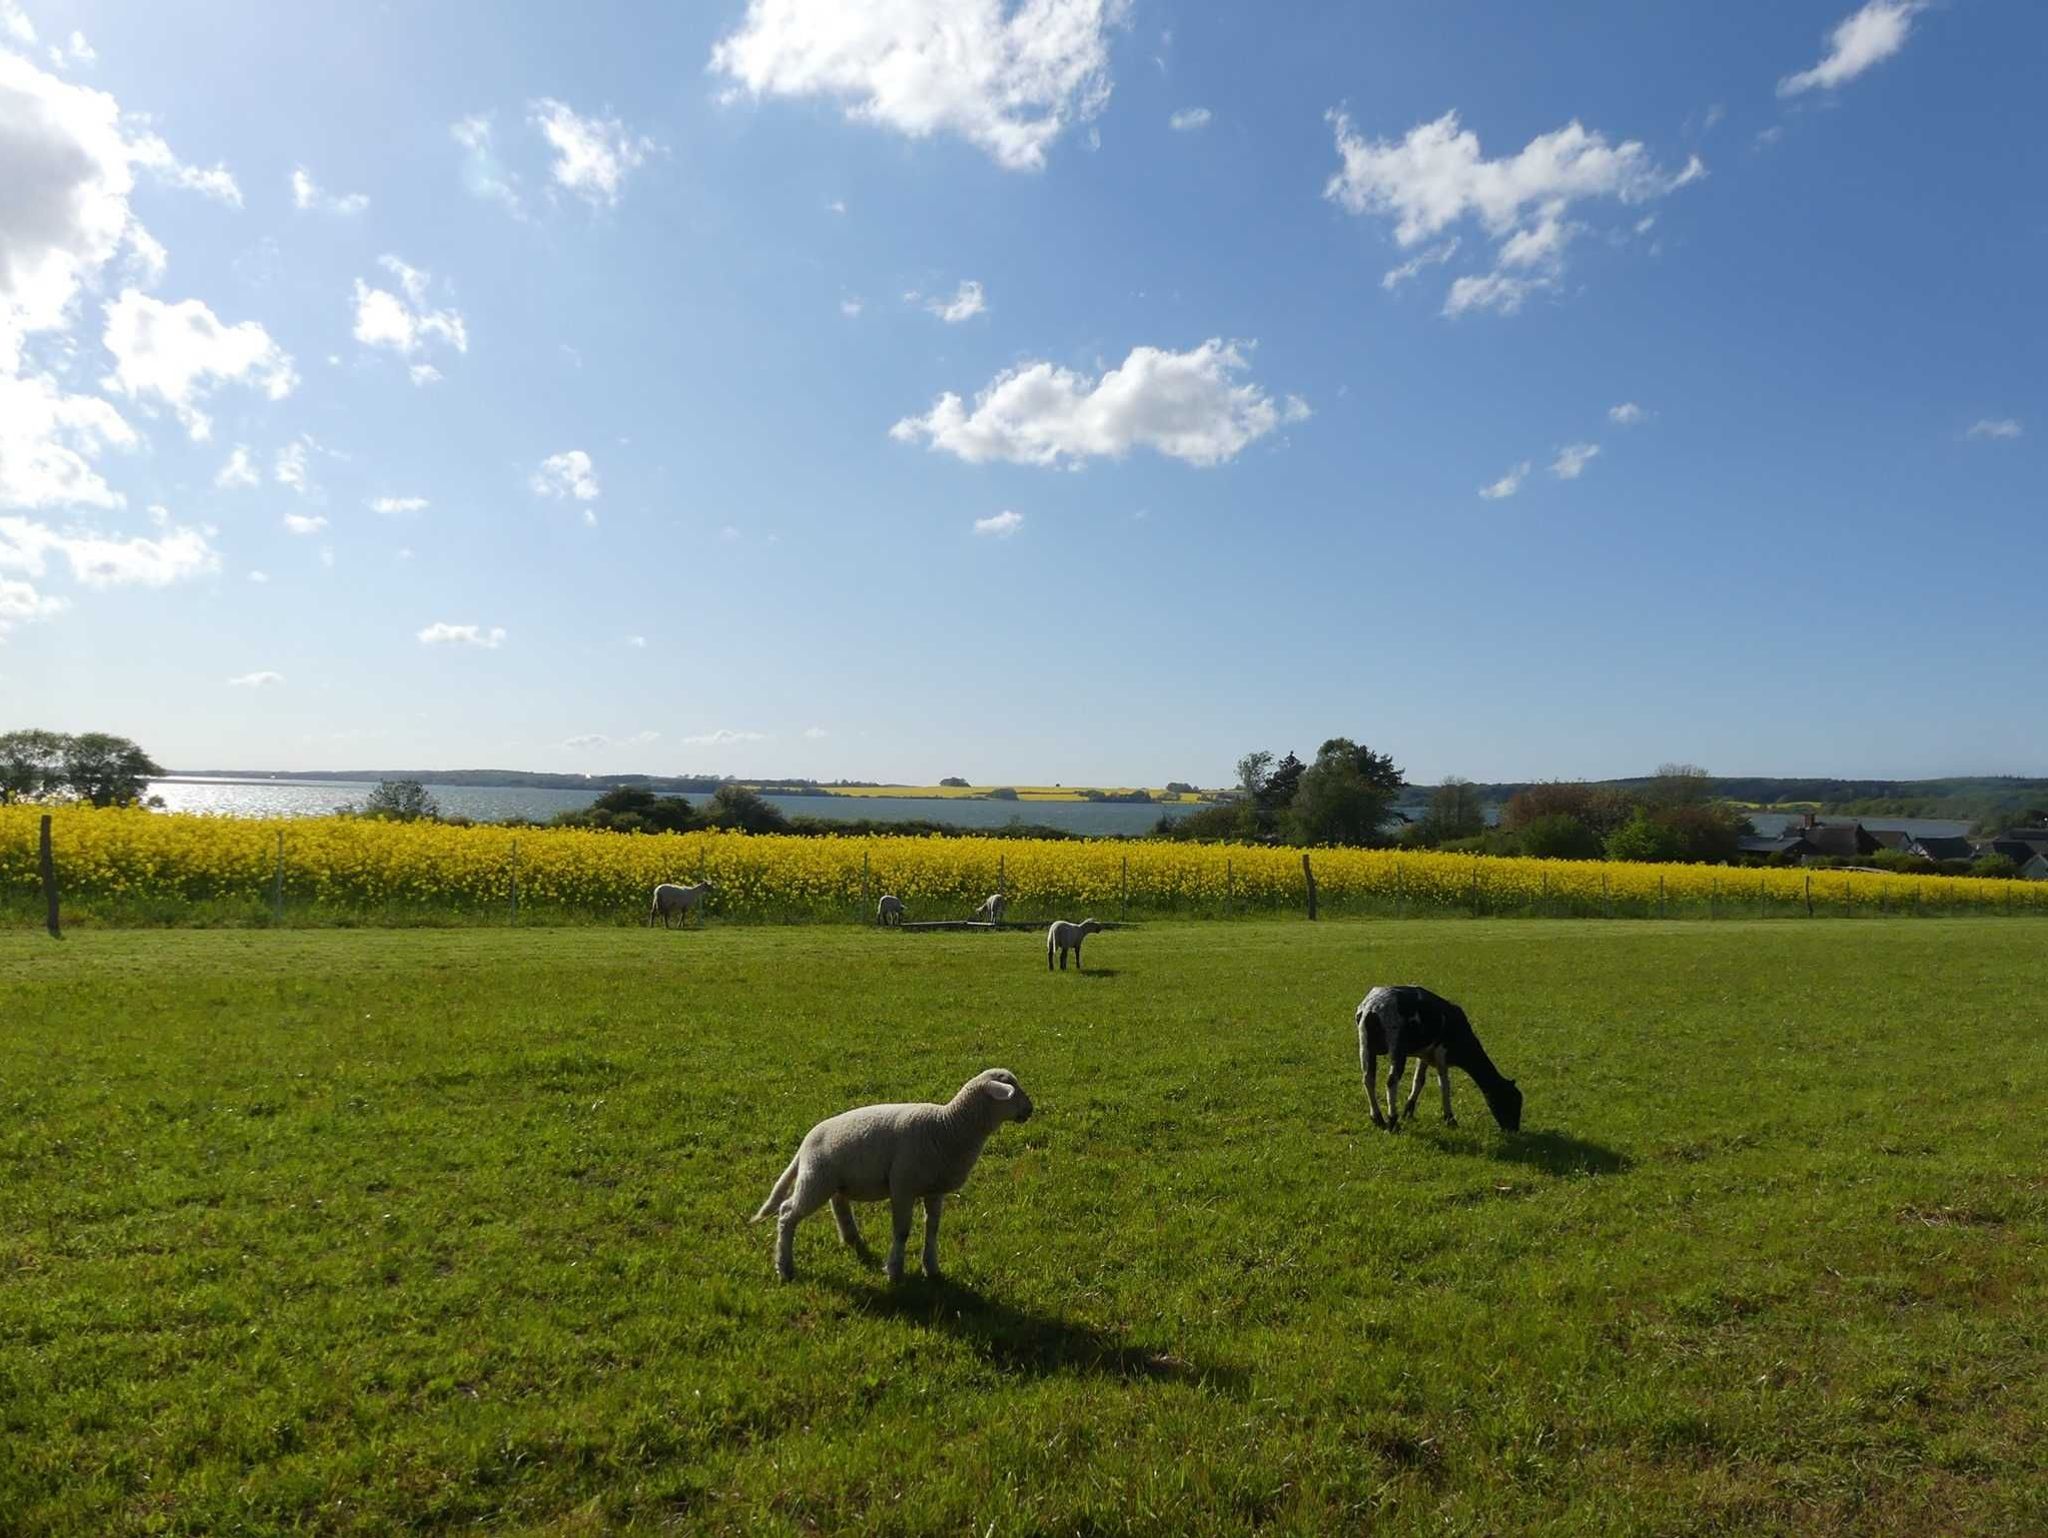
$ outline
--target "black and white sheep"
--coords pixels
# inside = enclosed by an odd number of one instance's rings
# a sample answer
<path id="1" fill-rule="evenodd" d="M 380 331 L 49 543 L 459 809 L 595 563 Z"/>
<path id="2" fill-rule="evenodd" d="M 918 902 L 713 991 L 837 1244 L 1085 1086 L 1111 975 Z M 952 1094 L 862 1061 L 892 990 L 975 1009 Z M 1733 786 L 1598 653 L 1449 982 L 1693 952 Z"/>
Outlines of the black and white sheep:
<path id="1" fill-rule="evenodd" d="M 1410 1056 L 1418 1059 L 1404 1114 L 1412 1118 L 1430 1066 L 1436 1067 L 1442 1092 L 1445 1123 L 1454 1126 L 1448 1072 L 1453 1066 L 1466 1072 L 1476 1082 L 1499 1126 L 1510 1132 L 1519 1130 L 1524 1097 L 1513 1081 L 1502 1076 L 1485 1052 L 1462 1008 L 1421 987 L 1405 985 L 1373 987 L 1356 1009 L 1361 1069 L 1374 1123 L 1394 1131 L 1403 1113 L 1398 1106 L 1399 1079 Z M 1376 1081 L 1377 1060 L 1382 1053 L 1390 1057 L 1386 1114 L 1382 1115 Z"/>
<path id="2" fill-rule="evenodd" d="M 876 923 L 883 926 L 900 925 L 904 920 L 907 911 L 901 900 L 892 894 L 884 894 L 878 901 Z"/>
<path id="3" fill-rule="evenodd" d="M 883 1104 L 850 1110 L 815 1124 L 751 1221 L 779 1214 L 775 1266 L 784 1282 L 794 1277 L 793 1236 L 798 1222 L 830 1201 L 843 1243 L 864 1249 L 850 1202 L 888 1200 L 892 1203 L 893 1237 L 885 1268 L 891 1282 L 900 1281 L 915 1205 L 922 1199 L 926 1214 L 923 1266 L 927 1277 L 938 1277 L 937 1241 L 944 1196 L 961 1190 L 987 1139 L 1004 1121 L 1028 1121 L 1034 1108 L 1011 1071 L 989 1068 L 968 1081 L 947 1104 Z"/>
<path id="4" fill-rule="evenodd" d="M 1082 966 L 1082 943 L 1086 936 L 1101 932 L 1103 925 L 1092 917 L 1077 924 L 1069 921 L 1056 921 L 1047 929 L 1046 950 L 1048 970 L 1053 970 L 1055 952 L 1057 952 L 1059 970 L 1066 970 L 1067 954 L 1071 949 L 1077 972 Z"/>
<path id="5" fill-rule="evenodd" d="M 657 917 L 665 929 L 671 927 L 670 919 L 678 914 L 686 925 L 691 911 L 703 914 L 707 896 L 717 891 L 715 884 L 707 880 L 691 886 L 663 883 L 654 887 L 647 923 L 650 927 Z"/>

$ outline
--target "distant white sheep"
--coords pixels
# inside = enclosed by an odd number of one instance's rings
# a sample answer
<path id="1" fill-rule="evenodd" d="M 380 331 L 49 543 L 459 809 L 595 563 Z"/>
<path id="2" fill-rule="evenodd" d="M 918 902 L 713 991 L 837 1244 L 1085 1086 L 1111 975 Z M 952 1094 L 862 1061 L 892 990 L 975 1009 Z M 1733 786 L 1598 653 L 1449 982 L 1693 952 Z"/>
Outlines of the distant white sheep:
<path id="1" fill-rule="evenodd" d="M 900 925 L 904 920 L 907 911 L 901 900 L 892 894 L 885 894 L 879 899 L 876 922 L 881 926 Z"/>
<path id="2" fill-rule="evenodd" d="M 1056 921 L 1048 928 L 1046 946 L 1048 970 L 1053 970 L 1054 955 L 1057 950 L 1059 970 L 1066 970 L 1067 954 L 1071 949 L 1077 972 L 1082 966 L 1082 943 L 1086 936 L 1101 932 L 1104 926 L 1097 920 L 1090 918 L 1078 924 L 1067 921 Z"/>
<path id="3" fill-rule="evenodd" d="M 830 1201 L 842 1242 L 865 1252 L 850 1202 L 889 1200 L 892 1205 L 892 1243 L 885 1267 L 890 1282 L 900 1281 L 916 1203 L 922 1199 L 927 1213 L 922 1263 L 927 1277 L 938 1277 L 937 1240 L 944 1197 L 961 1189 L 989 1136 L 1005 1121 L 1028 1121 L 1034 1107 L 1010 1070 L 988 1069 L 968 1081 L 947 1104 L 883 1104 L 850 1110 L 815 1124 L 751 1221 L 779 1214 L 775 1269 L 784 1282 L 794 1278 L 793 1237 L 798 1222 Z"/>
<path id="4" fill-rule="evenodd" d="M 671 927 L 671 917 L 679 915 L 687 926 L 688 915 L 693 911 L 703 914 L 707 896 L 718 892 L 715 884 L 707 880 L 691 886 L 662 883 L 654 888 L 647 923 L 650 927 L 657 917 L 665 929 Z"/>
<path id="5" fill-rule="evenodd" d="M 973 914 L 972 919 L 977 921 L 1000 922 L 1003 912 L 1007 905 L 1007 898 L 1003 893 L 998 892 L 989 895 Z"/>

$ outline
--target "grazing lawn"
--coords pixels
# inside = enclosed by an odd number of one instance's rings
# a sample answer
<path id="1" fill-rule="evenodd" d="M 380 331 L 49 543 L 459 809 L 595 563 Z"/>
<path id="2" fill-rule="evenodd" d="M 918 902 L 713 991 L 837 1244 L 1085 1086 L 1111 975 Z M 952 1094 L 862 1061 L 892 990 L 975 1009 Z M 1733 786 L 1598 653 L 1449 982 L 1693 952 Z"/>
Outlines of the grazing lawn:
<path id="1" fill-rule="evenodd" d="M 1038 937 L 787 928 L 172 932 L 0 935 L 0 1532 L 31 1534 L 665 1530 L 747 1533 L 2039 1533 L 2048 1530 L 2048 944 L 2031 924 L 1817 920 L 1800 924 L 1505 921 L 1165 923 L 1091 939 L 1087 975 L 1046 974 Z M 990 1065 L 1015 1069 L 1040 1114 L 999 1132 L 944 1225 L 948 1281 L 889 1287 L 816 1216 L 799 1231 L 797 1283 L 771 1280 L 771 1228 L 745 1222 L 814 1120 L 863 1101 L 940 1097 Z M 1374 1130 L 1359 1086 L 1351 1008 L 1374 981 L 1420 981 L 1465 1004 L 1490 1054 L 1527 1094 L 1523 1133 L 1502 1135 L 1461 1077 L 1456 1130 L 1441 1127 L 1433 1087 L 1401 1134 Z M 862 1208 L 870 1240 L 886 1238 L 886 1207 Z"/>

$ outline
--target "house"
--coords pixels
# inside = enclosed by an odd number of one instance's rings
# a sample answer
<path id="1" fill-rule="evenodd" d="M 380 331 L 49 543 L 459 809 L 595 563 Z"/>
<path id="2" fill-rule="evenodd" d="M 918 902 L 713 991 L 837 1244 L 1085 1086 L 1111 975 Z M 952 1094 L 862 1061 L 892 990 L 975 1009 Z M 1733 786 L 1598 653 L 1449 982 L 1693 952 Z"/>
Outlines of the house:
<path id="1" fill-rule="evenodd" d="M 1913 839 L 1907 847 L 1907 852 L 1935 861 L 1971 860 L 1977 856 L 1976 846 L 1967 837 L 1923 835 Z"/>
<path id="2" fill-rule="evenodd" d="M 1859 823 L 1816 825 L 1799 829 L 1799 837 L 1812 848 L 1810 857 L 1827 857 L 1861 859 L 1877 852 L 1885 846 Z"/>
<path id="3" fill-rule="evenodd" d="M 1759 859 L 1784 857 L 1797 860 L 1805 858 L 1815 853 L 1813 846 L 1797 833 L 1788 833 L 1777 837 L 1745 836 L 1738 839 L 1738 849 L 1743 856 Z"/>
<path id="4" fill-rule="evenodd" d="M 2048 849 L 2044 849 L 2033 856 L 2019 871 L 2021 879 L 2039 881 L 2048 881 Z"/>
<path id="5" fill-rule="evenodd" d="M 2002 856 L 2010 860 L 2016 867 L 2023 869 L 2042 854 L 2042 849 L 2025 840 L 2001 836 L 1981 843 L 1977 846 L 1976 857 Z"/>
<path id="6" fill-rule="evenodd" d="M 1910 853 L 1909 846 L 1912 836 L 1903 830 L 1887 829 L 1868 829 L 1869 835 L 1876 840 L 1882 849 L 1895 853 Z"/>

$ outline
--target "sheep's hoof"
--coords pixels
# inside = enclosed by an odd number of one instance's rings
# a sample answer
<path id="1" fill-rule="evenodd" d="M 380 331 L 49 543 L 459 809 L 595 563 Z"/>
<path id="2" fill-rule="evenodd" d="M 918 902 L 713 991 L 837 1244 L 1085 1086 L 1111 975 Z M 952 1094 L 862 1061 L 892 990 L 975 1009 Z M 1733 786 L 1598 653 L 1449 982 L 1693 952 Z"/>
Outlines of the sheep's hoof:
<path id="1" fill-rule="evenodd" d="M 1448 1127 L 1454 1128 L 1458 1125 L 1454 1116 L 1447 1115 L 1444 1119 L 1444 1125 Z"/>

